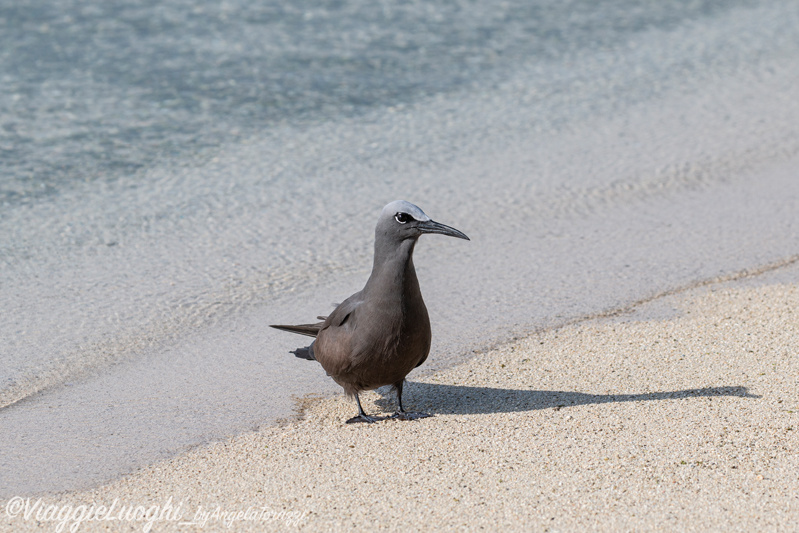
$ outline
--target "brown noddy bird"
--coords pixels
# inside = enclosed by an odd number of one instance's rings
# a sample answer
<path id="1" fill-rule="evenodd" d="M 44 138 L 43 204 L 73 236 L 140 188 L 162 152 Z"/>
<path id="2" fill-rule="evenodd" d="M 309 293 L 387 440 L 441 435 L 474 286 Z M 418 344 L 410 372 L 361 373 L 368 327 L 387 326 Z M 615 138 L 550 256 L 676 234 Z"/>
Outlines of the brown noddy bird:
<path id="1" fill-rule="evenodd" d="M 385 206 L 378 220 L 375 232 L 375 247 L 373 269 L 363 289 L 346 299 L 327 317 L 317 317 L 323 322 L 301 325 L 272 325 L 271 327 L 316 338 L 310 346 L 292 351 L 299 358 L 318 361 L 331 378 L 342 387 L 348 396 L 355 396 L 359 414 L 346 422 L 376 422 L 376 418 L 365 415 L 359 400 L 359 392 L 391 384 L 397 392 L 398 410 L 391 418 L 409 420 L 431 416 L 424 413 L 410 413 L 403 410 L 402 399 L 403 384 L 407 374 L 426 360 L 431 346 L 431 330 L 428 313 L 423 300 L 412 257 L 415 244 L 422 234 L 435 233 L 470 240 L 465 234 L 453 228 L 432 220 L 418 207 L 406 201 L 395 201 Z"/>

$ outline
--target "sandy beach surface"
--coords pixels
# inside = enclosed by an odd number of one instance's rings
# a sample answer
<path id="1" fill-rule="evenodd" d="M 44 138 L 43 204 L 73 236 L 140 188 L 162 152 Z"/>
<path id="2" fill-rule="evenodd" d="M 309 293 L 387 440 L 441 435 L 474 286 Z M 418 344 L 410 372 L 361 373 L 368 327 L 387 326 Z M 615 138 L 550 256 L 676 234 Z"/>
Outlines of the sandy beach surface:
<path id="1" fill-rule="evenodd" d="M 432 418 L 410 422 L 387 420 L 370 425 L 344 425 L 355 406 L 343 396 L 298 399 L 298 418 L 192 450 L 91 491 L 33 497 L 27 503 L 19 497 L 3 502 L 1 530 L 94 531 L 174 531 L 279 530 L 336 531 L 354 528 L 417 530 L 421 527 L 445 530 L 617 531 L 796 531 L 799 519 L 799 270 L 794 264 L 764 275 L 710 284 L 653 299 L 606 317 L 596 317 L 517 339 L 462 364 L 421 379 L 409 378 L 406 407 L 435 414 Z M 381 390 L 364 395 L 366 412 L 389 414 L 395 409 L 393 393 Z"/>

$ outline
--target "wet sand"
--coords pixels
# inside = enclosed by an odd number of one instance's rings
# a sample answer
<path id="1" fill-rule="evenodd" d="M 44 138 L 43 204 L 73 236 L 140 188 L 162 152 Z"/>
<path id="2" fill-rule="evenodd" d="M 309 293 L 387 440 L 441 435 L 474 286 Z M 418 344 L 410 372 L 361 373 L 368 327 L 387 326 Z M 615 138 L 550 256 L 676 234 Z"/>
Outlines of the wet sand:
<path id="1" fill-rule="evenodd" d="M 424 524 L 438 529 L 568 531 L 794 531 L 799 520 L 799 314 L 799 271 L 795 264 L 763 276 L 713 284 L 654 299 L 609 317 L 596 318 L 537 333 L 475 356 L 466 363 L 420 379 L 411 375 L 406 394 L 408 408 L 430 412 L 436 416 L 412 422 L 388 420 L 370 425 L 345 425 L 355 406 L 342 395 L 327 399 L 310 397 L 298 401 L 298 418 L 193 450 L 92 491 L 42 497 L 43 504 L 72 505 L 142 506 L 154 513 L 172 510 L 152 522 L 155 531 L 201 531 L 283 529 L 331 531 L 347 528 L 414 529 Z M 395 407 L 393 393 L 381 390 L 364 395 L 366 412 L 389 415 Z M 142 531 L 145 521 L 82 521 L 79 530 Z M 7 514 L 20 501 L 5 502 L 0 527 L 4 532 L 38 528 L 36 520 Z M 53 530 L 57 522 L 39 521 L 43 530 Z"/>

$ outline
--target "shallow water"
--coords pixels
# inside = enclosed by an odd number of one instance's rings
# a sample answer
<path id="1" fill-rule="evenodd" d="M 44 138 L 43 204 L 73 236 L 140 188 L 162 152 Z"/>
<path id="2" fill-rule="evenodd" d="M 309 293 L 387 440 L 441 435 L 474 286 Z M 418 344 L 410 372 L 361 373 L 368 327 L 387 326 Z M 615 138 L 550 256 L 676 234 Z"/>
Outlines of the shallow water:
<path id="1" fill-rule="evenodd" d="M 673 28 L 685 20 L 711 16 L 747 2 L 714 0 L 650 3 L 638 1 L 440 2 L 309 1 L 296 6 L 288 2 L 237 0 L 227 2 L 47 0 L 0 5 L 0 71 L 2 75 L 0 148 L 3 152 L 0 202 L 28 203 L 42 195 L 54 195 L 78 182 L 114 179 L 177 158 L 194 159 L 203 148 L 238 142 L 276 123 L 335 119 L 398 103 L 407 103 L 427 94 L 445 93 L 484 82 L 507 79 L 521 62 L 560 60 L 566 55 L 616 45 L 647 28 Z"/>
<path id="2" fill-rule="evenodd" d="M 288 417 L 303 394 L 335 392 L 320 368 L 286 353 L 304 341 L 264 327 L 273 322 L 308 321 L 362 286 L 371 265 L 372 227 L 383 204 L 402 197 L 420 205 L 431 217 L 468 233 L 471 243 L 432 236 L 421 239 L 415 260 L 433 323 L 435 342 L 427 372 L 516 335 L 611 309 L 697 282 L 790 259 L 799 253 L 797 155 L 799 151 L 799 10 L 792 1 L 761 6 L 726 2 L 576 3 L 381 4 L 348 2 L 296 11 L 266 3 L 229 3 L 218 6 L 77 3 L 3 8 L 2 84 L 3 154 L 0 268 L 3 352 L 0 366 L 0 433 L 11 436 L 0 443 L 0 496 L 86 486 L 198 444 Z"/>

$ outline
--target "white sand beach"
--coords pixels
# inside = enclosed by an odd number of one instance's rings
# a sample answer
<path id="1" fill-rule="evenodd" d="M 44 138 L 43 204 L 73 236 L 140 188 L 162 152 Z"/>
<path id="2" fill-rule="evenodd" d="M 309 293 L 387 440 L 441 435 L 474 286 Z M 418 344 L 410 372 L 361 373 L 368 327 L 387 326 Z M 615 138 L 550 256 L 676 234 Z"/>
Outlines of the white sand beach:
<path id="1" fill-rule="evenodd" d="M 417 530 L 421 527 L 440 530 L 597 531 L 796 531 L 799 509 L 799 284 L 757 281 L 753 283 L 720 283 L 657 299 L 615 317 L 589 320 L 529 336 L 473 357 L 469 362 L 420 380 L 409 378 L 406 407 L 433 413 L 434 417 L 410 422 L 387 420 L 372 424 L 344 425 L 355 406 L 342 395 L 326 399 L 310 397 L 298 402 L 298 419 L 193 450 L 92 491 L 41 497 L 40 510 L 52 505 L 50 520 L 23 517 L 21 500 L 8 500 L 0 524 L 2 531 L 57 530 L 56 509 L 69 516 L 70 506 L 149 509 L 152 531 L 292 530 L 339 531 L 352 528 Z M 146 520 L 125 520 L 115 516 L 80 521 L 79 531 L 143 531 Z M 364 394 L 366 412 L 390 414 L 394 408 L 393 394 Z"/>

